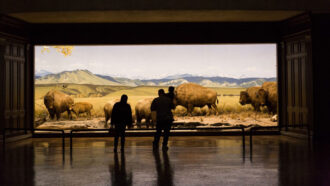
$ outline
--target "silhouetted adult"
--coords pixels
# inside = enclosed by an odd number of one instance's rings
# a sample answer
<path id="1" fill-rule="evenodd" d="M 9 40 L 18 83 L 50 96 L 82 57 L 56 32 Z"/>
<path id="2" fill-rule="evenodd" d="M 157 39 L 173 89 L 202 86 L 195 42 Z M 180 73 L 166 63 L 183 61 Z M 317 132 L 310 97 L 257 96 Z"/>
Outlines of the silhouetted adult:
<path id="1" fill-rule="evenodd" d="M 128 172 L 127 174 L 125 163 L 125 154 L 123 151 L 121 154 L 121 160 L 119 164 L 119 160 L 118 155 L 116 152 L 114 155 L 114 164 L 110 165 L 109 170 L 110 168 L 111 178 L 111 185 L 129 186 L 132 185 L 132 179 L 133 177 L 132 172 Z"/>
<path id="2" fill-rule="evenodd" d="M 168 89 L 168 93 L 166 93 L 166 96 L 170 98 L 172 101 L 174 98 L 174 89 L 176 89 L 172 86 L 171 85 Z"/>
<path id="3" fill-rule="evenodd" d="M 160 137 L 163 130 L 164 132 L 163 147 L 163 151 L 168 149 L 167 145 L 170 132 L 170 130 L 173 120 L 173 115 L 170 109 L 174 109 L 174 105 L 172 100 L 168 97 L 165 94 L 164 90 L 160 89 L 158 92 L 159 97 L 155 98 L 152 103 L 151 106 L 151 111 L 155 111 L 156 113 L 156 132 L 154 138 L 153 147 L 154 149 L 158 149 Z"/>
<path id="4" fill-rule="evenodd" d="M 125 132 L 126 126 L 131 127 L 132 125 L 132 113 L 131 108 L 129 104 L 127 104 L 127 99 L 129 98 L 125 94 L 121 96 L 121 100 L 114 105 L 111 116 L 111 127 L 115 126 L 115 133 L 114 148 L 114 152 L 117 152 L 118 140 L 119 137 L 121 137 L 121 151 L 125 150 L 124 149 L 125 141 Z"/>
<path id="5" fill-rule="evenodd" d="M 157 172 L 157 184 L 154 185 L 163 186 L 170 186 L 174 185 L 173 182 L 173 178 L 174 172 L 171 167 L 170 161 L 168 156 L 167 151 L 163 151 L 162 156 L 163 154 L 163 163 L 161 160 L 159 151 L 154 151 L 153 154 L 155 159 L 155 163 Z"/>

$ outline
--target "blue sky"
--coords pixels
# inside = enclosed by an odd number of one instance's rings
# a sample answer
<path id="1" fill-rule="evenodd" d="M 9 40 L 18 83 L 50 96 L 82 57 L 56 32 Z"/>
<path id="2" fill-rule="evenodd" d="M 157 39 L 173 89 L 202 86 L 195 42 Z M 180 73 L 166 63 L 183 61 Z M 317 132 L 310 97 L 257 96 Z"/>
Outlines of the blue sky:
<path id="1" fill-rule="evenodd" d="M 118 45 L 96 46 L 75 46 L 71 56 L 65 57 L 51 48 L 49 52 L 41 52 L 43 46 L 36 46 L 35 51 L 35 67 L 36 72 L 44 70 L 56 73 L 63 71 L 69 71 L 79 69 L 86 69 L 94 73 L 120 77 L 145 79 L 154 78 L 162 78 L 171 75 L 184 74 L 188 74 L 204 76 L 222 76 L 239 78 L 240 77 L 276 77 L 276 44 L 238 44 L 236 45 Z"/>

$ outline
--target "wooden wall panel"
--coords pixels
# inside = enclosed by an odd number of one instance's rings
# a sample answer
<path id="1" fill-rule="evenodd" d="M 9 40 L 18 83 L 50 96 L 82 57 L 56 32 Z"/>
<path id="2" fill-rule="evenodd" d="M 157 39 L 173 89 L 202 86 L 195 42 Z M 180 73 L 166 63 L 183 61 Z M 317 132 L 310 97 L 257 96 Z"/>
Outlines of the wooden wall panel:
<path id="1" fill-rule="evenodd" d="M 22 21 L 0 14 L 0 133 L 3 128 L 28 128 L 33 122 L 27 118 L 30 118 L 27 113 L 28 107 L 31 103 L 26 101 L 33 97 L 30 92 L 32 88 L 31 80 L 28 76 L 31 69 L 26 61 L 32 62 L 27 54 L 27 47 L 29 42 L 29 37 L 28 24 Z M 12 134 L 24 134 L 25 132 L 21 132 L 13 131 Z M 28 113 L 32 115 L 31 111 Z"/>
<path id="2" fill-rule="evenodd" d="M 310 42 L 310 33 L 306 32 L 297 35 L 286 37 L 283 43 L 284 47 L 283 46 L 284 63 L 286 68 L 283 69 L 286 84 L 283 102 L 282 106 L 286 108 L 284 112 L 286 116 L 284 122 L 285 127 L 305 127 L 311 124 L 309 122 L 310 112 L 309 105 L 311 97 L 311 91 L 309 91 L 307 87 L 310 87 L 310 83 L 309 79 L 311 79 L 310 73 L 308 71 L 311 67 L 311 63 L 309 55 L 311 55 Z"/>
<path id="3" fill-rule="evenodd" d="M 4 100 L 5 104 L 4 111 L 4 128 L 26 128 L 27 125 L 25 115 L 26 117 L 26 106 L 25 102 L 26 98 L 25 90 L 26 92 L 25 80 L 26 58 L 25 51 L 25 45 L 14 41 L 6 40 L 7 41 L 2 43 L 3 47 L 5 48 L 3 56 L 3 67 L 4 65 L 3 71 L 0 72 L 4 74 L 4 85 L 5 89 L 4 94 Z"/>
<path id="4" fill-rule="evenodd" d="M 279 61 L 281 65 L 281 69 L 278 76 L 281 85 L 280 90 L 279 102 L 280 118 L 280 126 L 285 127 L 286 131 L 290 128 L 298 128 L 310 132 L 313 130 L 314 110 L 313 84 L 314 84 L 313 72 L 312 51 L 312 17 L 310 13 L 305 13 L 289 19 L 282 22 L 281 27 L 281 34 L 282 38 L 280 43 L 281 47 L 280 54 L 281 56 Z"/>

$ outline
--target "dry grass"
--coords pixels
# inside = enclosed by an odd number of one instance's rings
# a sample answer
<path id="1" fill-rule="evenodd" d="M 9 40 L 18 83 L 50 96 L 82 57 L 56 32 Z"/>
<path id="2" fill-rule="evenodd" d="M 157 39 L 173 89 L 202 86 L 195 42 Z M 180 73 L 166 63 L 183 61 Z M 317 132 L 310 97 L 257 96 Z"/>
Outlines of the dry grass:
<path id="1" fill-rule="evenodd" d="M 113 87 L 109 88 L 102 86 L 102 88 L 110 92 L 102 97 L 78 97 L 74 94 L 72 94 L 75 102 L 88 102 L 93 104 L 92 117 L 104 117 L 103 105 L 107 102 L 115 99 L 119 99 L 122 94 L 128 94 L 128 100 L 131 105 L 133 114 L 136 103 L 140 100 L 145 98 L 156 97 L 157 95 L 157 91 L 160 87 L 129 87 L 126 89 L 122 87 Z M 213 88 L 217 91 L 218 95 L 219 104 L 217 104 L 217 108 L 220 115 L 220 117 L 226 117 L 234 119 L 238 118 L 242 120 L 248 117 L 269 117 L 265 109 L 260 113 L 256 115 L 251 105 L 247 105 L 243 106 L 239 104 L 239 96 L 223 96 L 226 95 L 239 95 L 239 92 L 245 89 L 240 88 Z M 48 114 L 46 109 L 43 103 L 43 95 L 55 86 L 36 86 L 35 112 L 35 116 L 36 120 L 40 118 L 45 118 Z M 69 87 L 72 93 L 74 93 L 73 89 L 78 90 L 77 92 L 84 92 L 84 96 L 89 90 L 92 90 L 93 86 L 81 85 L 70 85 Z M 193 116 L 203 116 L 207 114 L 208 110 L 207 106 L 201 108 L 194 108 Z M 182 116 L 186 115 L 187 111 L 183 106 L 179 106 L 175 109 L 174 114 L 176 116 Z M 63 112 L 62 117 L 67 119 L 67 114 Z M 61 90 L 61 87 L 57 88 Z M 166 89 L 166 87 L 162 87 L 162 88 Z"/>

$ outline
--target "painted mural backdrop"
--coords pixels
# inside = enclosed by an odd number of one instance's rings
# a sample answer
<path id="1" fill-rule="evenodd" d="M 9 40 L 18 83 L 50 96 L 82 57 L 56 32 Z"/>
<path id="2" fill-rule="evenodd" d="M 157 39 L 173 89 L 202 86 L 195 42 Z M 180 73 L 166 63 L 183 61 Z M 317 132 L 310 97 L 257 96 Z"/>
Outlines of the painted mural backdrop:
<path id="1" fill-rule="evenodd" d="M 153 45 L 101 46 L 35 46 L 35 126 L 39 128 L 57 128 L 61 129 L 80 128 L 108 128 L 111 115 L 112 105 L 124 94 L 128 95 L 128 102 L 130 103 L 135 121 L 135 127 L 153 127 L 152 117 L 140 115 L 141 109 L 149 109 L 148 105 L 157 95 L 158 89 L 162 88 L 167 92 L 169 86 L 175 87 L 178 100 L 186 87 L 192 86 L 194 91 L 198 98 L 205 102 L 205 107 L 195 107 L 192 100 L 184 100 L 193 103 L 189 105 L 178 105 L 173 112 L 175 119 L 175 127 L 231 126 L 236 125 L 276 125 L 277 114 L 276 55 L 276 44 L 260 44 L 258 45 Z"/>

